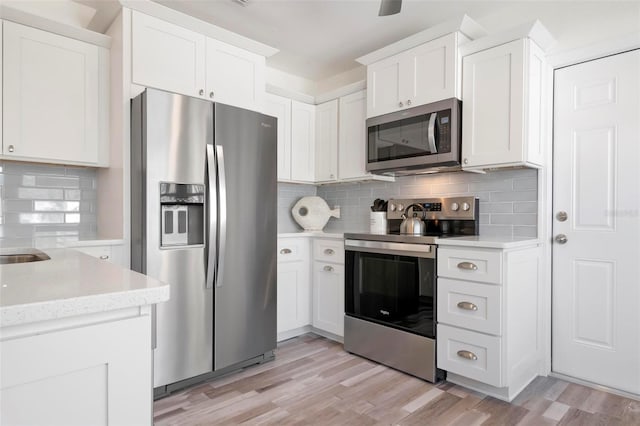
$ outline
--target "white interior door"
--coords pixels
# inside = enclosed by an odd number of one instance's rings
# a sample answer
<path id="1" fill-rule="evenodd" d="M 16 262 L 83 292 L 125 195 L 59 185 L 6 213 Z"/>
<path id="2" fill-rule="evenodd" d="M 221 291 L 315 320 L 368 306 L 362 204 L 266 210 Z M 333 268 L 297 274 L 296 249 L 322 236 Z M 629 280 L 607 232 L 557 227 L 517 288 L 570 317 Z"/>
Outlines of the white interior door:
<path id="1" fill-rule="evenodd" d="M 640 91 L 640 49 L 558 70 L 555 76 L 554 125 L 554 193 L 553 306 L 553 337 L 552 364 L 555 372 L 640 395 Z M 566 211 L 566 221 L 557 216 Z"/>

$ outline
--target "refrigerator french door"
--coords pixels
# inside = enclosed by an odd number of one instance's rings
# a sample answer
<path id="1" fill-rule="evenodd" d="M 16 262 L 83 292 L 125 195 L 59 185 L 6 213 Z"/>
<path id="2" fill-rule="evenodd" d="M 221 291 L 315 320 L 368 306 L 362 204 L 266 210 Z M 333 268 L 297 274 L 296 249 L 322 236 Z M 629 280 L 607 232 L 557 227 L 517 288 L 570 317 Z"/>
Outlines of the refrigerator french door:
<path id="1" fill-rule="evenodd" d="M 154 387 L 158 388 L 229 367 L 268 353 L 276 347 L 276 151 L 276 119 L 255 112 L 153 89 L 147 89 L 132 101 L 131 178 L 131 201 L 132 269 L 170 284 L 170 300 L 157 306 L 155 312 Z"/>

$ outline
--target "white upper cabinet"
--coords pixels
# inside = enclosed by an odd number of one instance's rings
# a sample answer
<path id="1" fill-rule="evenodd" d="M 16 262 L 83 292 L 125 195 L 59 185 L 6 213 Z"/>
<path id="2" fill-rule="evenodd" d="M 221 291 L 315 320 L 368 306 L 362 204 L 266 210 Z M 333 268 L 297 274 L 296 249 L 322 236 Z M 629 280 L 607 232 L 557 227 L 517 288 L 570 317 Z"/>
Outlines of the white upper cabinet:
<path id="1" fill-rule="evenodd" d="M 333 100 L 316 106 L 316 124 L 315 147 L 315 156 L 316 178 L 316 182 L 326 182 L 335 181 L 338 177 L 338 100 Z"/>
<path id="2" fill-rule="evenodd" d="M 526 38 L 514 41 L 472 54 L 463 58 L 463 102 L 462 155 L 463 169 L 477 169 L 507 166 L 541 166 L 544 160 L 543 139 L 543 114 L 545 94 L 545 61 L 543 51 L 532 41 Z"/>
<path id="3" fill-rule="evenodd" d="M 467 40 L 463 35 L 455 32 L 428 42 L 395 55 L 370 64 L 367 68 L 367 117 L 372 117 L 444 99 L 460 96 L 460 74 L 457 47 L 460 40 Z"/>
<path id="4" fill-rule="evenodd" d="M 213 39 L 157 18 L 133 10 L 132 27 L 132 81 L 136 84 L 215 101 L 248 109 L 262 111 L 264 106 L 265 80 L 266 66 L 264 57 Z"/>
<path id="5" fill-rule="evenodd" d="M 339 179 L 343 180 L 373 177 L 365 171 L 367 138 L 366 129 L 366 91 L 363 90 L 340 98 L 339 111 L 339 134 L 338 157 L 338 175 Z"/>
<path id="6" fill-rule="evenodd" d="M 404 55 L 404 63 L 407 67 L 403 81 L 406 82 L 405 95 L 405 102 L 408 107 L 430 103 L 454 97 L 460 97 L 460 70 L 456 50 L 458 33 L 453 33 L 407 51 Z"/>
<path id="7" fill-rule="evenodd" d="M 291 181 L 314 183 L 315 179 L 315 113 L 316 106 L 292 100 L 291 117 Z"/>
<path id="8" fill-rule="evenodd" d="M 3 27 L 3 143 L 2 157 L 18 160 L 99 166 L 108 166 L 108 122 L 109 100 L 108 50 L 95 45 L 11 22 L 5 21 Z"/>
<path id="9" fill-rule="evenodd" d="M 205 88 L 205 36 L 159 19 L 134 11 L 132 15 L 132 79 L 133 83 L 148 87 L 152 87 L 191 96 L 203 96 Z"/>
<path id="10" fill-rule="evenodd" d="M 291 179 L 291 99 L 267 93 L 265 99 L 265 114 L 277 117 L 277 175 L 278 181 L 286 181 Z"/>
<path id="11" fill-rule="evenodd" d="M 266 65 L 264 57 L 207 37 L 206 42 L 206 96 L 214 101 L 247 109 L 262 111 L 264 107 Z"/>

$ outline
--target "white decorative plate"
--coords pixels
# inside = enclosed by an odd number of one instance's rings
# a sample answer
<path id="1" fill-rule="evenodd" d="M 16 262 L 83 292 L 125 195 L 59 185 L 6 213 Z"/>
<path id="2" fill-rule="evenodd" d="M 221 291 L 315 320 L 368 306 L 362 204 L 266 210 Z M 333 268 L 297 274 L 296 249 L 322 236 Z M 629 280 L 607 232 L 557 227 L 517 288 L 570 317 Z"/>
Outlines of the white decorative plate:
<path id="1" fill-rule="evenodd" d="M 292 214 L 295 221 L 306 231 L 322 231 L 330 218 L 331 217 L 340 218 L 340 208 L 330 209 L 325 200 L 317 196 L 308 196 L 300 199 L 292 208 Z"/>

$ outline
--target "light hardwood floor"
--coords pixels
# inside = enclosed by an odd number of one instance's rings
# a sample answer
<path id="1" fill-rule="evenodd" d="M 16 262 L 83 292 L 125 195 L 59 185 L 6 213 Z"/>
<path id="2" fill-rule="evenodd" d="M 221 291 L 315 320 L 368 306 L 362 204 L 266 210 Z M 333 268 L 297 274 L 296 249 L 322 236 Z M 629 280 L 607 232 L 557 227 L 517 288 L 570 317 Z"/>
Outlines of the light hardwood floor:
<path id="1" fill-rule="evenodd" d="M 240 372 L 196 386 L 158 401 L 154 403 L 156 425 L 290 424 L 337 425 L 550 425 L 640 425 L 640 402 L 551 378 L 537 378 L 510 404 L 485 395 L 473 392 L 445 381 L 434 385 L 345 352 L 340 344 L 312 334 L 308 334 L 279 344 L 275 361 L 248 368 Z"/>

